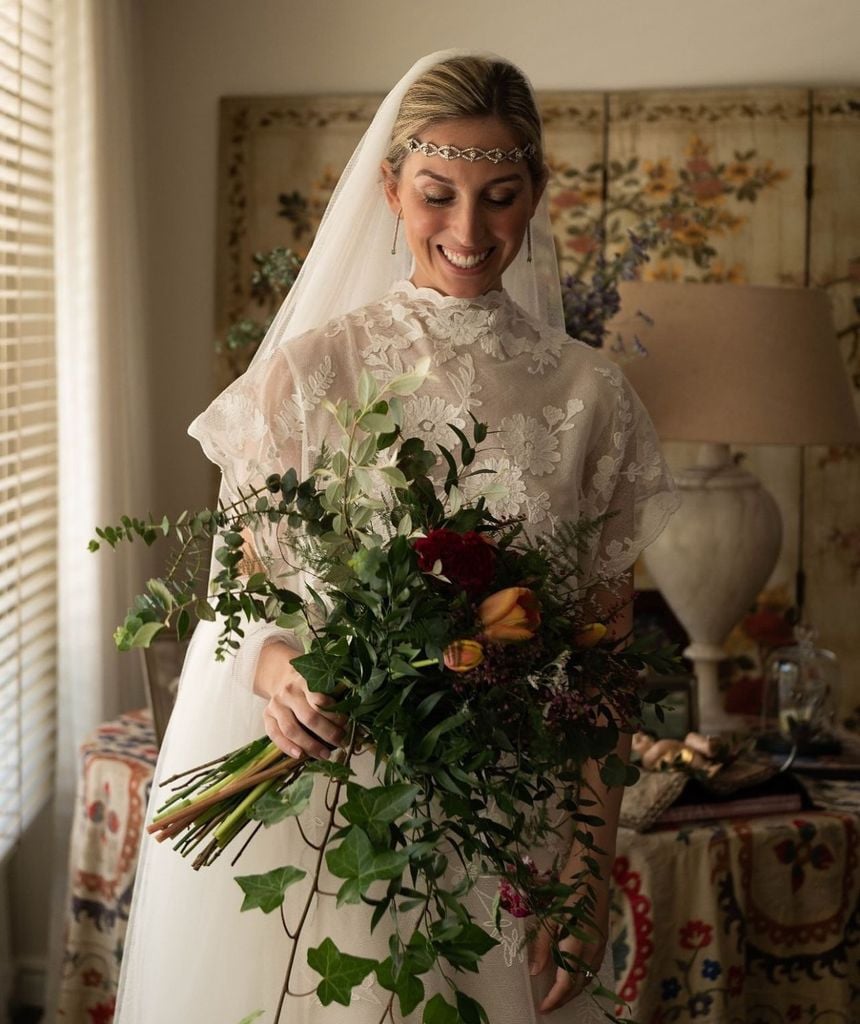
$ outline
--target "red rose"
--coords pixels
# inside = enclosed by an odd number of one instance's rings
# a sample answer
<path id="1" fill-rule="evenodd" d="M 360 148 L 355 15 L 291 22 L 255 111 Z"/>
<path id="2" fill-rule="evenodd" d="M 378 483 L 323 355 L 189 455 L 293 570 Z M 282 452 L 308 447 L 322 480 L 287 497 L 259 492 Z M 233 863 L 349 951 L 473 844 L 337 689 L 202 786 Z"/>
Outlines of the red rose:
<path id="1" fill-rule="evenodd" d="M 449 529 L 442 528 L 430 531 L 427 537 L 418 539 L 414 543 L 420 570 L 424 572 L 431 572 L 437 562 L 441 562 L 441 573 L 454 584 L 473 596 L 488 588 L 494 577 L 496 568 L 494 548 L 478 532 L 470 531 L 461 534 Z"/>

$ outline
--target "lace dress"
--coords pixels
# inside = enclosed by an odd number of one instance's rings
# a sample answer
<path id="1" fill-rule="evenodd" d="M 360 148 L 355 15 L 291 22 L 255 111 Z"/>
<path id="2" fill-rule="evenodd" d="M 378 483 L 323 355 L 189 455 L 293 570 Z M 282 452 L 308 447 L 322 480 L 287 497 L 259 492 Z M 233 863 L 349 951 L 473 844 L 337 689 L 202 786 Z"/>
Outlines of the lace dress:
<path id="1" fill-rule="evenodd" d="M 229 490 L 291 465 L 307 473 L 333 425 L 323 400 L 351 399 L 362 367 L 382 379 L 401 373 L 424 355 L 432 359 L 432 375 L 405 404 L 404 434 L 456 447 L 449 423 L 468 430 L 471 413 L 497 431 L 479 453 L 478 462 L 495 473 L 464 482 L 465 493 L 492 480 L 491 509 L 497 516 L 525 516 L 531 532 L 550 529 L 560 520 L 611 512 L 590 553 L 591 570 L 622 572 L 660 531 L 678 501 L 647 415 L 618 368 L 592 349 L 536 323 L 501 290 L 473 299 L 452 298 L 402 281 L 380 300 L 292 340 L 231 385 L 191 427 L 210 458 L 220 466 Z M 267 871 L 283 865 L 308 866 L 311 853 L 291 822 L 260 832 L 234 869 L 226 857 L 198 873 L 167 846 L 144 839 L 123 966 L 117 1018 L 120 1024 L 237 1024 L 254 1011 L 263 1010 L 262 1022 L 273 1021 L 289 949 L 278 913 L 239 912 L 243 896 L 233 876 Z M 264 702 L 251 692 L 259 647 L 275 630 L 269 626 L 252 628 L 240 654 L 227 664 L 213 661 L 217 625 L 202 622 L 194 633 L 155 781 L 214 757 L 261 734 Z M 491 1024 L 534 1024 L 545 1019 L 578 1024 L 606 1019 L 589 998 L 581 996 L 548 1018 L 536 1015 L 534 985 L 544 991 L 550 978 L 530 979 L 518 921 L 508 918 L 496 933 L 491 908 L 495 884 L 479 885 L 469 906 L 479 922 L 501 940 L 476 975 L 458 975 L 458 984 L 485 1005 Z M 368 937 L 366 906 L 336 908 L 334 899 L 319 897 L 306 930 L 308 947 L 331 935 L 342 951 L 382 958 L 388 954 L 384 923 Z M 322 1006 L 314 995 L 289 1000 L 281 1019 L 290 1024 L 378 1024 L 389 996 L 371 977 L 353 992 L 351 1007 Z M 318 977 L 303 962 L 293 977 L 296 992 L 312 990 Z M 360 781 L 370 784 L 372 759 L 363 755 L 356 760 Z M 311 806 L 309 832 L 322 827 L 322 807 Z M 445 982 L 424 976 L 427 992 L 448 992 Z M 272 571 L 277 571 L 277 554 L 258 544 Z M 611 987 L 613 978 L 605 963 L 601 979 Z M 152 807 L 163 799 L 155 786 Z"/>

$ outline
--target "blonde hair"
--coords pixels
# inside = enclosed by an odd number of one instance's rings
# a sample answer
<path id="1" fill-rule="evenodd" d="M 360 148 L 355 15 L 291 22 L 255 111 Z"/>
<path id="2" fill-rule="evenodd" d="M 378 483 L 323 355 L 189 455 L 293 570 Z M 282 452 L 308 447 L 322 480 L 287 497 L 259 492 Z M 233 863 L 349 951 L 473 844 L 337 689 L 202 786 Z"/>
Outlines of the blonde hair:
<path id="1" fill-rule="evenodd" d="M 515 134 L 519 145 L 533 144 L 536 150 L 526 161 L 535 185 L 543 180 L 544 174 L 541 121 L 529 85 L 520 71 L 511 63 L 475 56 L 463 56 L 449 59 L 433 67 L 413 83 L 404 96 L 393 130 L 387 159 L 395 175 L 399 174 L 400 168 L 408 152 L 405 142 L 410 138 L 417 138 L 430 127 L 444 121 L 467 118 L 497 117 Z"/>

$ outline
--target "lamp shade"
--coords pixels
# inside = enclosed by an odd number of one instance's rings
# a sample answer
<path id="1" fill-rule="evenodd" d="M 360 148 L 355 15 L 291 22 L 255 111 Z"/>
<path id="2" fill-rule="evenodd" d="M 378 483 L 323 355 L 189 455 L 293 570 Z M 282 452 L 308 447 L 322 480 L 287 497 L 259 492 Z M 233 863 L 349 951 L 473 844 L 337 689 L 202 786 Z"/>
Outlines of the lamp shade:
<path id="1" fill-rule="evenodd" d="M 638 336 L 648 355 L 625 362 L 624 370 L 648 410 L 660 436 L 667 440 L 790 445 L 860 443 L 860 429 L 850 386 L 837 341 L 828 296 L 822 291 L 802 288 L 745 286 L 703 283 L 623 282 L 619 287 L 622 308 L 608 325 L 608 344 L 620 336 L 626 345 Z"/>

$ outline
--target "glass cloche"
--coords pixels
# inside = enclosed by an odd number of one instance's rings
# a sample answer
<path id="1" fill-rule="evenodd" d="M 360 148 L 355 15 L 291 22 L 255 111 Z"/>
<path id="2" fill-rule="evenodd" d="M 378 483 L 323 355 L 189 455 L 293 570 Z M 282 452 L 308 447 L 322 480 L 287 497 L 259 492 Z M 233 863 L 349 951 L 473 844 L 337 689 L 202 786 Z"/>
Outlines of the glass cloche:
<path id="1" fill-rule="evenodd" d="M 817 646 L 815 631 L 798 625 L 795 629 L 795 644 L 778 648 L 771 653 L 767 661 L 765 671 L 770 706 L 776 711 L 779 735 L 788 747 L 796 745 L 800 754 L 831 753 L 840 747 L 834 735 L 839 704 L 839 668 L 837 658 L 833 652 Z"/>

